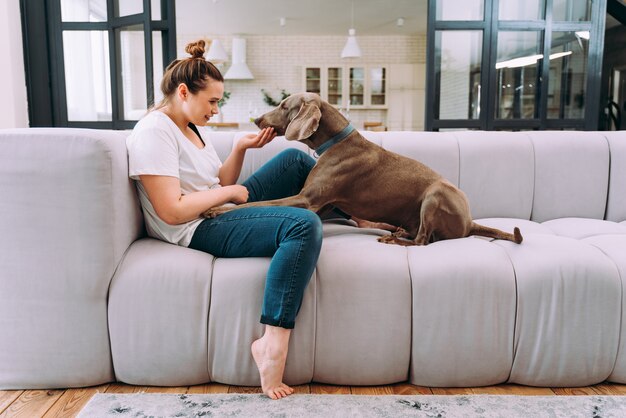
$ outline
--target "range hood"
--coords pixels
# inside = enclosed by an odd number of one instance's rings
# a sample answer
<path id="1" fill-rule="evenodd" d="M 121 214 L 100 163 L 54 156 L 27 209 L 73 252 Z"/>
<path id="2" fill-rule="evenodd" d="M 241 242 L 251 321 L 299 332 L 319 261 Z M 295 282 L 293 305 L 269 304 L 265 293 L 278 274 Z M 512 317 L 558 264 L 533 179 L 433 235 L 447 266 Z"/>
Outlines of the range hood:
<path id="1" fill-rule="evenodd" d="M 224 76 L 225 79 L 238 80 L 252 79 L 254 78 L 246 63 L 246 40 L 243 38 L 234 37 L 232 41 L 232 64 L 231 66 Z"/>

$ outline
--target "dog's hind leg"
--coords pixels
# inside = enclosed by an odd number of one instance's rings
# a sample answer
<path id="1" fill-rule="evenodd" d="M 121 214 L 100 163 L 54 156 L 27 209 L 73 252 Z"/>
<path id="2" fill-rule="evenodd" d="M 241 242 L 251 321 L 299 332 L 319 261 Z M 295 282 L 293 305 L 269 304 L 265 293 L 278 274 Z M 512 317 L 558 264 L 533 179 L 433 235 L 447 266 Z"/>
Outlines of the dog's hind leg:
<path id="1" fill-rule="evenodd" d="M 416 246 L 417 245 L 427 245 L 430 241 L 433 233 L 432 229 L 427 226 L 426 227 L 426 223 L 422 222 L 419 229 L 418 233 L 414 241 Z"/>

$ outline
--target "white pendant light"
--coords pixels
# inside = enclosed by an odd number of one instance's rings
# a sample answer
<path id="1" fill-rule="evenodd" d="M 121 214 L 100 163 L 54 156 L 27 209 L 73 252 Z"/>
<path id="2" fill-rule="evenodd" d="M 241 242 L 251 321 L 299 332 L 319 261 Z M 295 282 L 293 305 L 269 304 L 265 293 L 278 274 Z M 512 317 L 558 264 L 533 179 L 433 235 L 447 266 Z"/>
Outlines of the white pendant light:
<path id="1" fill-rule="evenodd" d="M 356 58 L 361 57 L 361 50 L 356 39 L 356 32 L 354 28 L 354 0 L 352 0 L 351 9 L 351 27 L 348 31 L 349 35 L 341 54 L 341 58 Z"/>
<path id="2" fill-rule="evenodd" d="M 225 79 L 237 79 L 241 80 L 246 79 L 252 79 L 254 78 L 246 63 L 246 40 L 243 38 L 234 37 L 232 41 L 232 64 L 231 66 L 224 76 Z"/>
<path id="3" fill-rule="evenodd" d="M 228 61 L 228 55 L 218 38 L 216 38 L 211 40 L 211 43 L 209 49 L 206 54 L 206 60 L 212 63 L 216 64 L 220 64 Z M 213 6 L 213 10 L 211 14 L 211 19 L 213 22 L 213 27 L 215 28 L 215 23 L 217 20 L 217 0 L 212 0 Z"/>
<path id="4" fill-rule="evenodd" d="M 346 58 L 361 57 L 361 50 L 357 42 L 355 34 L 355 29 L 351 28 L 349 31 L 349 35 L 346 43 L 343 49 L 341 54 L 341 58 Z"/>
<path id="5" fill-rule="evenodd" d="M 206 60 L 210 62 L 215 64 L 222 63 L 228 61 L 228 55 L 218 38 L 214 38 L 211 42 L 209 49 L 206 55 Z"/>

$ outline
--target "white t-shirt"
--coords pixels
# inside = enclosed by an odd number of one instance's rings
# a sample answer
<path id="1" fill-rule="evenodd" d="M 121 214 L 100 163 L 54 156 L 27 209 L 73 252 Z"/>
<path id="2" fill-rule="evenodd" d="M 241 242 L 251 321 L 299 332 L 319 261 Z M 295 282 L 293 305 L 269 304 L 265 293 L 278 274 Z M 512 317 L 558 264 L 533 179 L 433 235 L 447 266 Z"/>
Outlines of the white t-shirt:
<path id="1" fill-rule="evenodd" d="M 139 178 L 140 175 L 159 175 L 179 178 L 182 195 L 220 187 L 218 175 L 222 163 L 208 138 L 203 138 L 206 146 L 201 150 L 189 140 L 169 117 L 158 109 L 149 113 L 139 121 L 126 141 L 129 158 L 129 177 L 136 181 L 138 192 L 144 215 L 147 231 L 150 236 L 164 241 L 183 246 L 188 246 L 197 227 L 203 219 L 199 218 L 180 225 L 169 225 L 158 217 Z"/>

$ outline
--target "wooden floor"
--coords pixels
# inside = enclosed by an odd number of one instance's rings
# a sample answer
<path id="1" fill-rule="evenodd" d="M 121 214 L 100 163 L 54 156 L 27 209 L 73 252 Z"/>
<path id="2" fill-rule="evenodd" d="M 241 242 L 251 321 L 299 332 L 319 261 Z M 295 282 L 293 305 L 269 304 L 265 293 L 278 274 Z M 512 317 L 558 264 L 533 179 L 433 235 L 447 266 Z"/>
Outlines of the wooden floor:
<path id="1" fill-rule="evenodd" d="M 214 383 L 187 387 L 161 387 L 133 386 L 115 383 L 98 386 L 78 389 L 0 391 L 0 418 L 11 417 L 35 418 L 40 417 L 74 417 L 95 393 L 135 393 L 139 392 L 156 393 L 202 394 L 207 393 L 261 393 L 260 388 L 231 386 Z M 305 394 L 403 395 L 424 394 L 446 395 L 461 394 L 537 395 L 546 396 L 571 395 L 626 395 L 626 385 L 607 383 L 581 388 L 539 388 L 505 384 L 496 386 L 475 388 L 433 388 L 416 386 L 406 383 L 383 386 L 360 387 L 352 386 L 335 386 L 312 383 L 295 387 L 296 393 Z"/>

